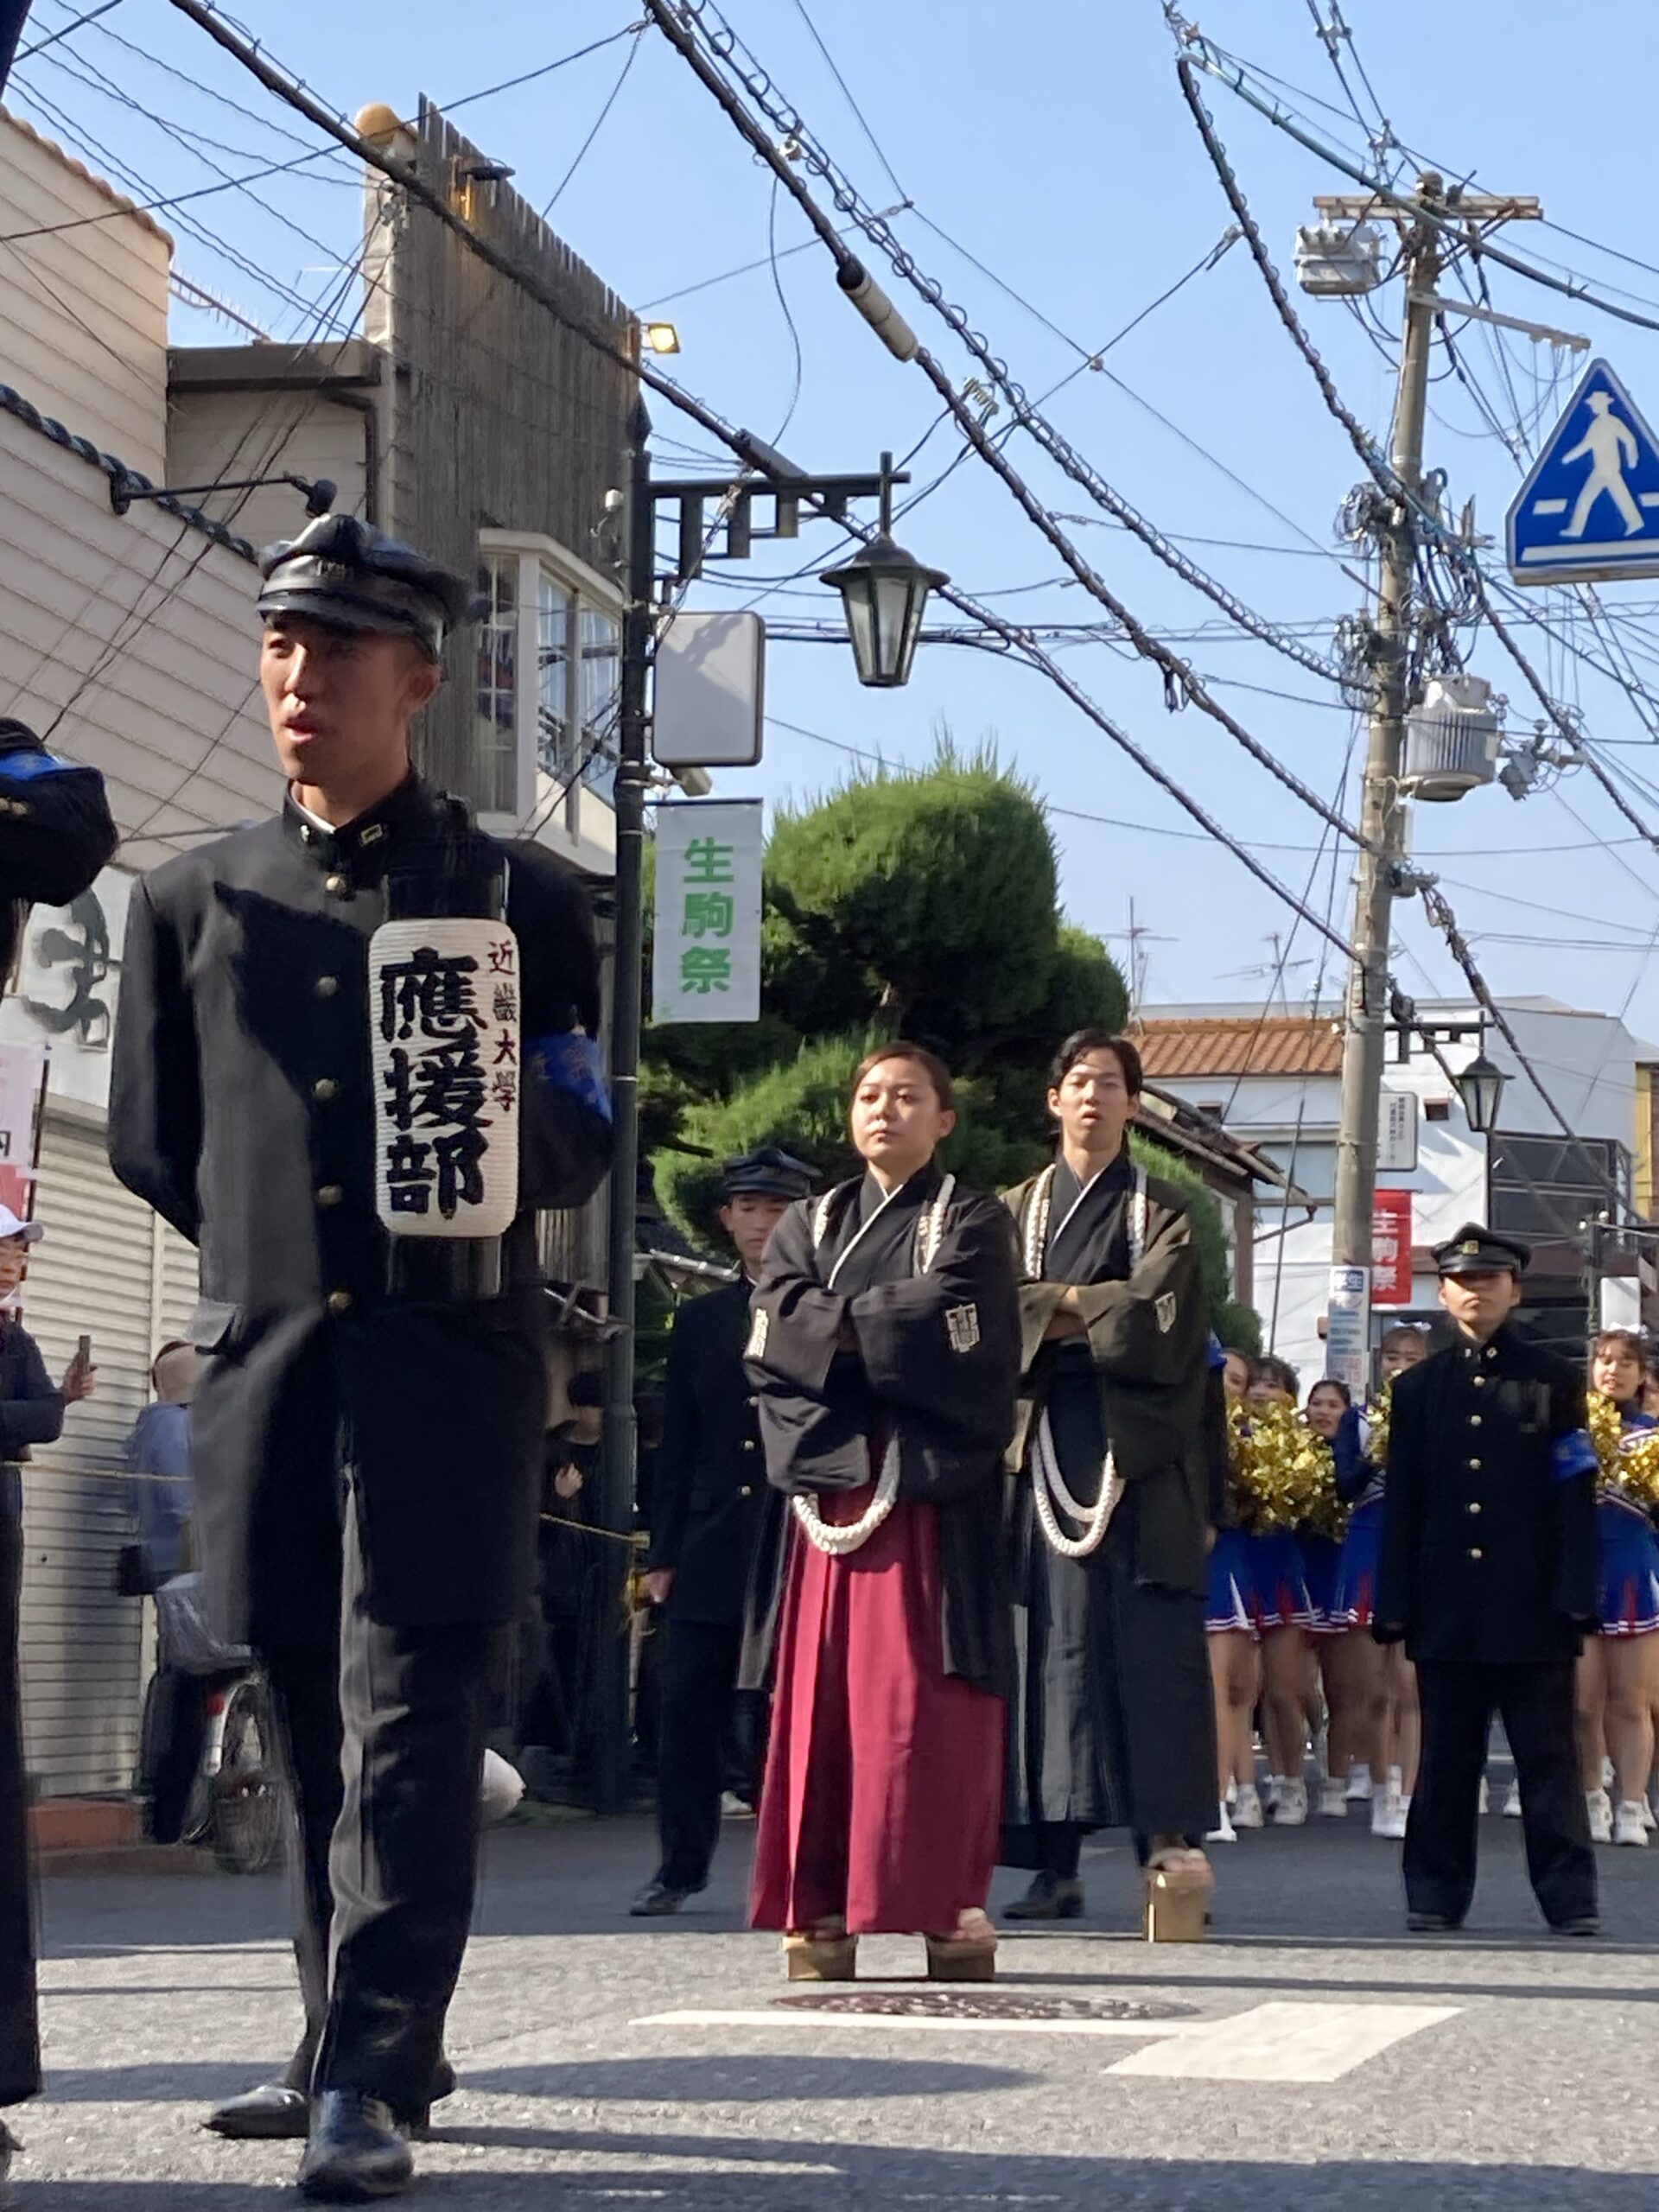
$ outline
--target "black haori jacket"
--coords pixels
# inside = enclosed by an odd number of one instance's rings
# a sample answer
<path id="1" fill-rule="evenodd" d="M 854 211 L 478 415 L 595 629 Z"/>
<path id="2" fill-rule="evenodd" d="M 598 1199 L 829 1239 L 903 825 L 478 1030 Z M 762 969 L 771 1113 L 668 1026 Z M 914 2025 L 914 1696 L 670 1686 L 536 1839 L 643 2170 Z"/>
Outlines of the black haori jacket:
<path id="1" fill-rule="evenodd" d="M 904 1226 L 874 1266 L 848 1267 L 838 1288 L 830 1281 L 838 1262 L 852 1262 L 865 1184 L 856 1179 L 791 1208 L 774 1230 L 754 1294 L 747 1365 L 756 1392 L 768 1480 L 788 1493 L 854 1490 L 873 1480 L 874 1452 L 890 1440 L 898 1455 L 899 1499 L 938 1507 L 944 1670 L 1005 1694 L 1011 1677 L 1012 1646 L 1001 1495 L 1002 1461 L 1014 1429 L 1019 1371 L 1020 1325 L 1013 1245 L 1007 1215 L 995 1200 L 953 1186 L 931 1166 L 896 1193 L 884 1231 Z M 757 1589 L 745 1681 L 760 1678 L 781 1578 Z"/>
<path id="2" fill-rule="evenodd" d="M 209 1597 L 222 1634 L 258 1645 L 327 1638 L 337 1624 L 341 1469 L 354 1480 L 372 1615 L 394 1624 L 506 1622 L 529 1602 L 548 1390 L 534 1211 L 582 1203 L 601 1182 L 611 1152 L 608 1110 L 588 1039 L 598 1022 L 597 955 L 583 893 L 551 857 L 531 846 L 508 846 L 508 917 L 519 939 L 524 1075 L 520 1110 L 520 1214 L 505 1241 L 506 1293 L 489 1301 L 411 1304 L 387 1297 L 387 1237 L 376 1217 L 367 940 L 386 914 L 385 878 L 446 839 L 481 873 L 498 849 L 456 807 L 413 779 L 343 830 L 322 831 L 289 803 L 283 816 L 168 862 L 133 892 L 114 1048 L 109 1145 L 117 1175 L 200 1249 L 202 1300 L 190 1332 L 205 1361 L 192 1415 L 198 1535 Z"/>
<path id="3" fill-rule="evenodd" d="M 1132 1571 L 1140 1582 L 1201 1595 L 1207 1587 L 1208 1533 L 1224 1516 L 1227 1459 L 1224 1401 L 1219 1378 L 1210 1367 L 1211 1315 L 1185 1204 L 1176 1188 L 1149 1177 L 1146 1184 L 1146 1230 L 1141 1261 L 1122 1278 L 1078 1286 L 1078 1305 L 1098 1383 L 1116 1473 L 1127 1485 L 1117 1515 L 1124 1519 Z M 1030 1249 L 1037 1226 L 1033 1213 L 1045 1188 L 1042 1174 L 1007 1192 L 1004 1202 L 1014 1217 L 1021 1258 L 1022 1386 L 1015 1463 L 1025 1475 L 1033 1428 L 1044 1408 L 1054 1352 L 1045 1334 L 1067 1286 L 1040 1279 L 1045 1255 Z"/>

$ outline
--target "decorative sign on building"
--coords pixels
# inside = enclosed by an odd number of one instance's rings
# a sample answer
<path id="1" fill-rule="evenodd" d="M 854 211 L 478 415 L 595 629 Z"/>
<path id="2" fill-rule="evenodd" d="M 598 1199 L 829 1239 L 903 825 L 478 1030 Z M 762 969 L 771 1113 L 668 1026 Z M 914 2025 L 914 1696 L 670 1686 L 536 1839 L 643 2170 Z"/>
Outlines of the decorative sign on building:
<path id="1" fill-rule="evenodd" d="M 760 1016 L 762 829 L 760 800 L 665 803 L 658 806 L 656 847 L 657 882 L 652 1014 L 655 1022 L 753 1022 Z"/>
<path id="2" fill-rule="evenodd" d="M 375 1089 L 377 1210 L 383 1226 L 398 1236 L 483 1239 L 504 1235 L 518 1211 L 518 1126 L 521 1076 L 520 951 L 512 928 L 500 920 L 448 918 L 400 920 L 381 925 L 370 942 L 369 1003 Z"/>
<path id="3" fill-rule="evenodd" d="M 1413 1303 L 1413 1195 L 1408 1190 L 1378 1189 L 1374 1195 L 1371 1299 L 1376 1306 L 1408 1307 Z"/>
<path id="4" fill-rule="evenodd" d="M 0 1043 L 0 1203 L 24 1219 L 33 1211 L 29 1201 L 36 1160 L 37 1115 L 46 1064 L 45 1048 L 36 1043 Z"/>

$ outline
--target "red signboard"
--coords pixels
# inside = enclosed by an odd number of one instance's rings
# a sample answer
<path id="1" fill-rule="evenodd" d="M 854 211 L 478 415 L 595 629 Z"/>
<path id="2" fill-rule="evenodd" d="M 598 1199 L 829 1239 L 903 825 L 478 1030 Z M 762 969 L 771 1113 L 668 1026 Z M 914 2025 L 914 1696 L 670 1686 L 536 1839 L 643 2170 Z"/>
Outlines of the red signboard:
<path id="1" fill-rule="evenodd" d="M 1412 1192 L 1404 1190 L 1380 1189 L 1375 1192 L 1373 1223 L 1373 1257 L 1371 1301 L 1376 1306 L 1409 1306 L 1413 1301 L 1412 1237 Z"/>

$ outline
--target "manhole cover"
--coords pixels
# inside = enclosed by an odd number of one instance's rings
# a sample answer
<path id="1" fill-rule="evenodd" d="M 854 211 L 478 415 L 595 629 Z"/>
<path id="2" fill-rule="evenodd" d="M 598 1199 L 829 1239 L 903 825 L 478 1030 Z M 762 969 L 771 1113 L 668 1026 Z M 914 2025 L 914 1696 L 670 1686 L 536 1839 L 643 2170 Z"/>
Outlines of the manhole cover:
<path id="1" fill-rule="evenodd" d="M 935 1989 L 896 1989 L 831 1993 L 793 1993 L 771 2000 L 777 2006 L 821 2013 L 906 2017 L 1074 2020 L 1154 2021 L 1196 2016 L 1196 2006 L 1159 2001 L 1054 1996 L 1011 1991 L 949 1992 Z"/>

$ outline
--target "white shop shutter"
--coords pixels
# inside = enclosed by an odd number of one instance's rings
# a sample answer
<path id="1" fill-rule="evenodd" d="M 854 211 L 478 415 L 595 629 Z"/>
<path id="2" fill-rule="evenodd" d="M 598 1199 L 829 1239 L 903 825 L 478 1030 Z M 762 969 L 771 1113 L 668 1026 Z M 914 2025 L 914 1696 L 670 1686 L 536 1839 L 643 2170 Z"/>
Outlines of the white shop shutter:
<path id="1" fill-rule="evenodd" d="M 22 1612 L 22 1670 L 26 1762 L 42 1796 L 125 1790 L 136 1768 L 143 1681 L 143 1605 L 114 1593 L 115 1554 L 131 1537 L 119 1483 L 128 1436 L 148 1394 L 148 1372 L 156 1346 L 179 1329 L 194 1303 L 194 1254 L 116 1180 L 107 1163 L 103 1130 L 48 1112 L 42 1135 L 36 1214 L 47 1233 L 33 1255 L 25 1294 L 25 1319 L 54 1379 L 64 1370 L 82 1333 L 91 1336 L 99 1389 L 93 1400 L 70 1409 L 60 1443 L 36 1450 L 24 1473 L 24 1573 Z"/>

